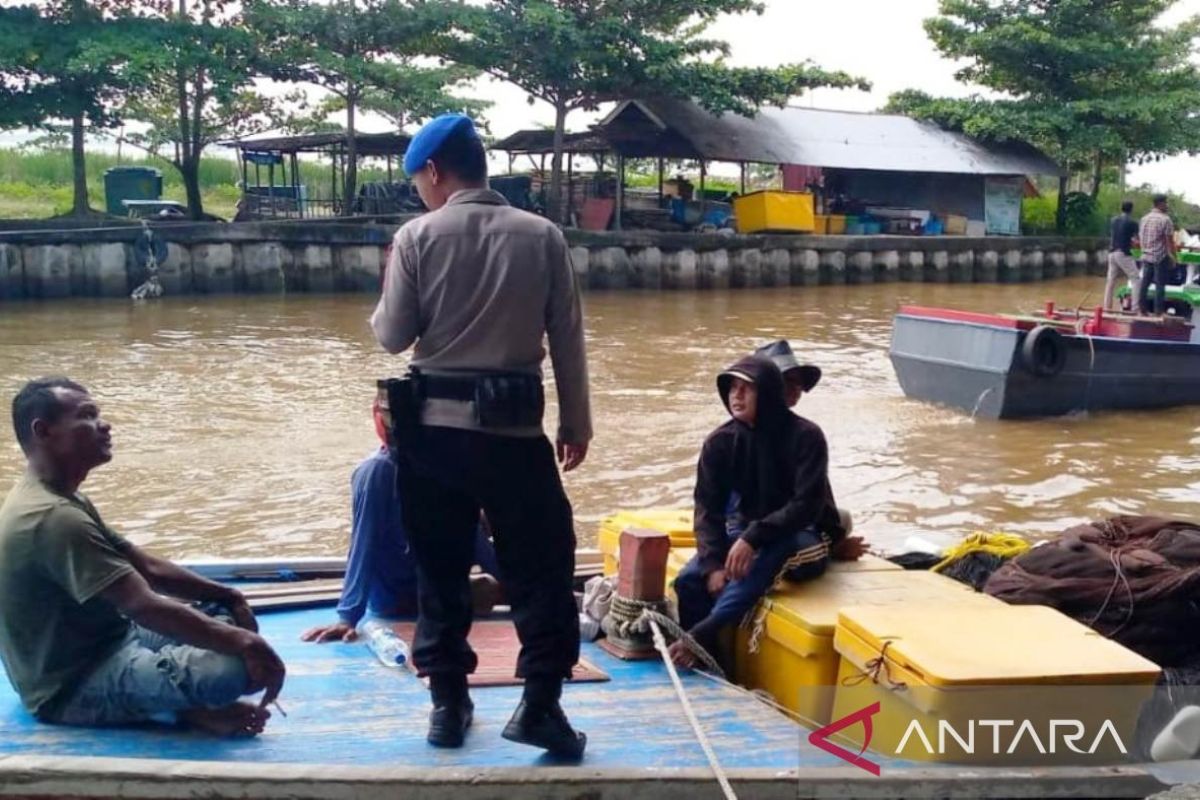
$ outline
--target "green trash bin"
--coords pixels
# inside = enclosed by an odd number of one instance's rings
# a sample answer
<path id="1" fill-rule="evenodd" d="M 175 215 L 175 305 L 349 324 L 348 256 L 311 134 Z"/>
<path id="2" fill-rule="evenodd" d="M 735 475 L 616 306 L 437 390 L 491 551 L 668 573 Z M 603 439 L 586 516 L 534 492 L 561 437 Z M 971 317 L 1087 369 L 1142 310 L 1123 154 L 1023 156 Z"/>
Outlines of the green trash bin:
<path id="1" fill-rule="evenodd" d="M 121 202 L 125 200 L 161 200 L 163 183 L 161 171 L 154 168 L 129 166 L 109 168 L 104 174 L 106 209 L 109 214 L 123 217 L 128 215 L 128 210 Z"/>

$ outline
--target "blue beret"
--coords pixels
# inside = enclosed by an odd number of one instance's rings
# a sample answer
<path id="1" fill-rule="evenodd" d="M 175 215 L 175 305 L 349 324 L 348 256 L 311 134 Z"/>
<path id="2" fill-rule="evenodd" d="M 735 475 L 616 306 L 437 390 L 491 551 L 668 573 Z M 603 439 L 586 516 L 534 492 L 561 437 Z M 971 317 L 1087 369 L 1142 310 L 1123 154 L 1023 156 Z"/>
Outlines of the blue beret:
<path id="1" fill-rule="evenodd" d="M 413 137 L 405 153 L 403 165 L 405 173 L 410 176 L 424 168 L 427 163 L 447 141 L 461 137 L 478 140 L 478 134 L 471 118 L 461 114 L 445 114 L 435 118 L 424 125 Z"/>

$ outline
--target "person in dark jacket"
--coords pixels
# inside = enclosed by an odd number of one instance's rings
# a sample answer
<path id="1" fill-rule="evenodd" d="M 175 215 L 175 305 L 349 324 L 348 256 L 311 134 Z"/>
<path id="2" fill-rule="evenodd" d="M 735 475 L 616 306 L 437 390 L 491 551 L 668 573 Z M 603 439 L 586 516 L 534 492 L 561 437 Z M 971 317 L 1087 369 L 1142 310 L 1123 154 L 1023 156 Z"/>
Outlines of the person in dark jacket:
<path id="1" fill-rule="evenodd" d="M 861 537 L 848 537 L 838 512 L 828 478 L 828 447 L 819 426 L 789 411 L 781 372 L 768 356 L 756 355 L 745 357 L 717 377 L 718 391 L 732 418 L 718 428 L 705 440 L 698 463 L 694 518 L 698 554 L 678 573 L 674 586 L 679 602 L 680 623 L 704 649 L 714 650 L 721 628 L 742 618 L 778 580 L 803 581 L 823 575 L 831 557 L 854 561 L 866 551 Z M 694 656 L 681 641 L 671 645 L 672 658 L 682 666 L 693 666 Z"/>

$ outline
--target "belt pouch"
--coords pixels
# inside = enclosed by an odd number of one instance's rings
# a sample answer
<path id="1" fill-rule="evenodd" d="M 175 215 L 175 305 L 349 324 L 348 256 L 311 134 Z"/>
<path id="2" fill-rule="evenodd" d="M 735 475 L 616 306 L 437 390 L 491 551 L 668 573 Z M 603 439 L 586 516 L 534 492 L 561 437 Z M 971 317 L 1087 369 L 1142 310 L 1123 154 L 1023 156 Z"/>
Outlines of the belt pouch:
<path id="1" fill-rule="evenodd" d="M 541 427 L 545 403 L 544 387 L 540 378 L 525 374 L 498 374 L 477 377 L 475 387 L 475 401 L 476 421 L 482 429 Z"/>

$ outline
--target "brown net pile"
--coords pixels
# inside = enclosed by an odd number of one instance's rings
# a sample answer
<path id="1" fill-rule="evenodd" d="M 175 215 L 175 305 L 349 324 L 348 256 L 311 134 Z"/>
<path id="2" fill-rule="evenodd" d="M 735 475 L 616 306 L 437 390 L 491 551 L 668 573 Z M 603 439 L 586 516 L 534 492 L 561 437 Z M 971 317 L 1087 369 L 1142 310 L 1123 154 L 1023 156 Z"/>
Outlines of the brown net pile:
<path id="1" fill-rule="evenodd" d="M 1200 527 L 1195 523 L 1149 517 L 1124 516 L 1070 529 L 1058 538 L 1007 562 L 988 578 L 984 591 L 1011 604 L 1049 605 L 1164 667 L 1195 665 L 1200 659 Z"/>

